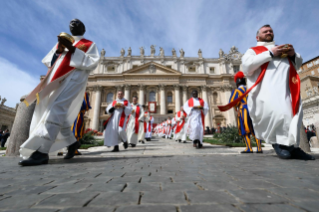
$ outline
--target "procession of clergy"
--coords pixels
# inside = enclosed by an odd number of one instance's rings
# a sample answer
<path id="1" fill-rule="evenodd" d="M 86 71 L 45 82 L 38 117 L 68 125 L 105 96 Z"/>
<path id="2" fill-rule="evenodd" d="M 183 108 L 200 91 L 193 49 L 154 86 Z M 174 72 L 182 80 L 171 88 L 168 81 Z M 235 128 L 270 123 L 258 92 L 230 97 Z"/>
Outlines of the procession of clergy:
<path id="1" fill-rule="evenodd" d="M 257 147 L 257 153 L 262 153 L 260 139 L 272 145 L 279 158 L 288 159 L 315 160 L 313 156 L 303 152 L 299 146 L 303 111 L 300 96 L 300 78 L 296 71 L 302 65 L 302 59 L 291 44 L 275 45 L 273 28 L 269 25 L 264 25 L 258 29 L 256 36 L 257 45 L 248 49 L 242 58 L 242 64 L 243 72 L 236 73 L 235 82 L 238 88 L 233 91 L 228 105 L 218 106 L 220 111 L 224 111 L 235 108 L 239 131 L 246 143 L 246 150 L 242 153 L 252 153 L 250 139 L 251 135 L 256 137 Z M 89 107 L 83 107 L 83 97 L 86 89 L 89 73 L 97 67 L 100 58 L 99 52 L 95 43 L 82 37 L 86 30 L 85 26 L 79 19 L 75 19 L 70 22 L 69 26 L 72 36 L 65 33 L 58 36 L 58 42 L 45 57 L 42 61 L 49 69 L 45 77 L 39 84 L 25 99 L 26 107 L 37 101 L 31 124 L 29 138 L 20 146 L 20 155 L 24 159 L 18 163 L 22 166 L 28 166 L 48 164 L 50 153 L 68 146 L 68 153 L 64 158 L 69 159 L 73 158 L 79 145 L 75 133 L 83 128 L 83 114 Z M 119 91 L 117 95 L 117 99 L 105 109 L 111 117 L 105 122 L 104 145 L 114 147 L 113 152 L 119 151 L 119 146 L 122 142 L 124 148 L 128 148 L 129 144 L 134 148 L 139 141 L 150 140 L 152 136 L 152 126 L 153 118 L 141 105 L 137 104 L 137 97 L 133 97 L 131 105 L 128 100 L 123 98 L 123 92 Z M 172 120 L 168 120 L 160 124 L 154 129 L 156 134 L 163 137 L 170 138 L 173 129 L 175 140 L 186 141 L 186 135 L 192 140 L 195 147 L 202 148 L 205 122 L 205 116 L 209 109 L 207 102 L 198 97 L 198 92 L 194 90 L 190 98 Z M 82 124 L 82 128 L 77 128 L 77 124 Z"/>

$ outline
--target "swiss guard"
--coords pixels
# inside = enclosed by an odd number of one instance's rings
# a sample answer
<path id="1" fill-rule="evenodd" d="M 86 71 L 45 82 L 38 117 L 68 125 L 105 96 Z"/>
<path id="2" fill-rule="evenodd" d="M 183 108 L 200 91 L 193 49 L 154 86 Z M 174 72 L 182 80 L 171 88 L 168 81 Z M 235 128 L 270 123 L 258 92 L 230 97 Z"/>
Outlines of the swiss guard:
<path id="1" fill-rule="evenodd" d="M 89 101 L 89 97 L 87 93 L 86 94 L 85 92 L 84 97 L 80 112 L 79 113 L 71 129 L 74 135 L 77 140 L 78 144 L 78 149 L 80 146 L 80 138 L 81 140 L 84 134 L 84 115 L 86 112 L 87 111 L 91 109 L 90 103 Z M 75 155 L 81 155 L 77 148 L 75 151 Z"/>
<path id="2" fill-rule="evenodd" d="M 234 108 L 237 114 L 237 123 L 238 127 L 239 135 L 242 136 L 245 141 L 246 145 L 246 149 L 240 153 L 253 153 L 253 150 L 251 144 L 250 136 L 253 135 L 255 138 L 257 146 L 257 153 L 263 153 L 261 146 L 261 140 L 255 137 L 254 131 L 251 119 L 249 115 L 249 113 L 247 105 L 247 96 L 246 96 L 234 106 Z M 246 92 L 246 83 L 243 72 L 240 71 L 235 74 L 234 80 L 236 84 L 237 88 L 232 91 L 229 102 L 233 101 Z"/>

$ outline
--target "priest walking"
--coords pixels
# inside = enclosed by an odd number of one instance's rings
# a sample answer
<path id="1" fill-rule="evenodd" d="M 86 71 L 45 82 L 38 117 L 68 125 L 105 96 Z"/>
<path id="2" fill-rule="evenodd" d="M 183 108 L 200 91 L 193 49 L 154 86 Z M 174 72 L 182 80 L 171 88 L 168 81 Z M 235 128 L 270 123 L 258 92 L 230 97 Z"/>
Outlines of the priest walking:
<path id="1" fill-rule="evenodd" d="M 152 132 L 153 128 L 152 125 L 154 121 L 154 118 L 150 115 L 148 111 L 146 111 L 145 114 L 147 114 L 147 121 L 145 123 L 145 137 L 146 141 L 151 141 L 152 136 Z"/>
<path id="2" fill-rule="evenodd" d="M 177 122 L 175 130 L 175 140 L 178 140 L 179 142 L 183 141 L 183 143 L 186 143 L 187 137 L 186 138 L 186 133 L 187 129 L 186 128 L 186 121 L 187 115 L 182 106 L 181 109 L 181 110 L 177 112 L 176 117 L 176 122 Z"/>
<path id="3" fill-rule="evenodd" d="M 30 137 L 21 145 L 20 154 L 24 159 L 18 163 L 23 166 L 29 166 L 47 164 L 49 159 L 48 153 L 53 152 L 68 146 L 68 159 L 72 158 L 78 145 L 77 141 L 70 129 L 81 107 L 86 86 L 89 74 L 97 65 L 100 57 L 95 43 L 82 37 L 86 30 L 84 25 L 79 19 L 75 19 L 70 22 L 69 27 L 73 36 L 67 38 L 58 36 L 58 42 L 46 56 L 42 61 L 49 69 L 46 76 L 40 83 L 26 98 L 25 102 L 27 106 L 36 100 L 37 104 L 33 116 L 30 128 Z"/>
<path id="4" fill-rule="evenodd" d="M 194 147 L 201 148 L 202 148 L 204 134 L 205 124 L 205 117 L 209 109 L 207 102 L 206 102 L 202 99 L 198 97 L 198 93 L 196 89 L 192 93 L 192 97 L 188 101 L 184 103 L 183 108 L 186 113 L 188 117 L 187 126 L 187 128 L 190 128 L 189 137 L 193 142 Z"/>
<path id="5" fill-rule="evenodd" d="M 132 100 L 133 100 L 133 103 L 131 105 L 132 109 L 131 113 L 128 118 L 128 122 L 126 131 L 127 135 L 128 142 L 131 146 L 132 147 L 136 147 L 137 142 L 141 133 L 144 133 L 144 125 L 143 127 L 144 121 L 143 123 L 144 117 L 144 111 L 142 107 L 137 103 L 138 97 L 136 96 L 134 96 Z"/>
<path id="6" fill-rule="evenodd" d="M 257 42 L 257 46 L 248 49 L 242 59 L 242 63 L 243 71 L 247 78 L 248 91 L 252 89 L 249 94 L 248 103 L 249 112 L 254 126 L 256 137 L 264 140 L 272 145 L 277 155 L 283 159 L 293 159 L 314 160 L 314 157 L 305 153 L 299 148 L 300 136 L 300 130 L 303 116 L 303 112 L 300 94 L 300 78 L 296 71 L 302 64 L 302 57 L 297 53 L 291 44 L 275 46 L 273 30 L 270 25 L 263 25 L 257 32 L 256 38 Z"/>
<path id="7" fill-rule="evenodd" d="M 112 104 L 108 105 L 107 110 L 106 108 L 107 113 L 112 115 L 104 122 L 105 130 L 104 134 L 105 136 L 104 141 L 104 145 L 110 147 L 110 146 L 114 146 L 114 148 L 111 152 L 119 152 L 119 145 L 122 141 L 125 149 L 128 147 L 128 142 L 127 135 L 125 130 L 126 128 L 127 118 L 131 113 L 132 109 L 131 105 L 128 100 L 125 99 L 122 91 L 118 91 L 117 95 L 117 99 L 112 102 Z"/>

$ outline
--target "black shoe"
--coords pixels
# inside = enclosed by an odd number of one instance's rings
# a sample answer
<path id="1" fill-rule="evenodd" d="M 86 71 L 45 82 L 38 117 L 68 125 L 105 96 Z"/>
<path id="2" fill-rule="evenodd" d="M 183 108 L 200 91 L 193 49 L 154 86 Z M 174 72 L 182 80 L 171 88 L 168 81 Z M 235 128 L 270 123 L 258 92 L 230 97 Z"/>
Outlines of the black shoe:
<path id="1" fill-rule="evenodd" d="M 253 151 L 241 151 L 240 153 L 244 154 L 247 153 L 253 153 Z"/>
<path id="2" fill-rule="evenodd" d="M 261 153 L 262 155 L 263 151 L 262 150 L 260 151 L 255 152 L 257 153 Z"/>
<path id="3" fill-rule="evenodd" d="M 37 165 L 48 164 L 49 158 L 48 154 L 42 153 L 38 151 L 35 151 L 35 152 L 31 154 L 31 155 L 28 159 L 20 161 L 19 164 L 19 165 L 24 166 L 33 166 Z"/>
<path id="4" fill-rule="evenodd" d="M 76 150 L 75 153 L 75 155 L 82 155 L 82 153 L 78 150 Z"/>
<path id="5" fill-rule="evenodd" d="M 279 158 L 284 159 L 291 159 L 291 155 L 290 151 L 294 148 L 290 147 L 277 144 L 274 144 L 272 145 L 275 151 Z"/>
<path id="6" fill-rule="evenodd" d="M 181 139 L 179 139 L 179 142 L 181 142 Z"/>
<path id="7" fill-rule="evenodd" d="M 75 155 L 76 150 L 80 147 L 80 143 L 77 141 L 75 142 L 68 147 L 68 151 L 64 158 L 65 159 L 70 159 L 74 157 Z"/>
<path id="8" fill-rule="evenodd" d="M 63 152 L 59 152 L 58 151 L 57 156 L 63 156 Z"/>
<path id="9" fill-rule="evenodd" d="M 145 144 L 144 140 L 143 139 L 142 144 Z"/>
<path id="10" fill-rule="evenodd" d="M 136 144 L 130 144 L 132 148 L 136 147 Z"/>
<path id="11" fill-rule="evenodd" d="M 128 147 L 128 142 L 126 141 L 127 142 L 123 142 L 123 145 L 126 150 Z"/>
<path id="12" fill-rule="evenodd" d="M 117 145 L 115 147 L 114 145 L 114 149 L 110 152 L 119 152 L 119 146 Z"/>
<path id="13" fill-rule="evenodd" d="M 315 160 L 315 156 L 314 158 L 312 155 L 305 153 L 302 149 L 298 147 L 299 148 L 294 148 L 291 152 L 291 158 L 295 159 L 304 160 Z"/>
<path id="14" fill-rule="evenodd" d="M 194 140 L 193 143 L 193 147 L 197 147 L 198 140 Z"/>
<path id="15" fill-rule="evenodd" d="M 197 148 L 198 149 L 203 148 L 203 146 L 199 141 Z"/>
<path id="16" fill-rule="evenodd" d="M 185 141 L 183 141 L 183 143 L 188 143 Z"/>

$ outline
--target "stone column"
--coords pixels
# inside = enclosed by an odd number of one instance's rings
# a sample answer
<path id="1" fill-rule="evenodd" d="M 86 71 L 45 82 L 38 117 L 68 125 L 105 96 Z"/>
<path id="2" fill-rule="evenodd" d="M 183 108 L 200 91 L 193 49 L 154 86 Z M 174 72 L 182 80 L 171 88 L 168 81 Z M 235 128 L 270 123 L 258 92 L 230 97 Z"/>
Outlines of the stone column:
<path id="1" fill-rule="evenodd" d="M 182 87 L 183 91 L 183 100 L 182 104 L 184 104 L 187 100 L 187 86 L 184 86 Z"/>
<path id="2" fill-rule="evenodd" d="M 139 84 L 139 103 L 140 105 L 144 105 L 145 104 L 144 95 L 144 91 L 145 85 L 141 84 Z"/>
<path id="3" fill-rule="evenodd" d="M 178 112 L 179 111 L 181 107 L 180 96 L 180 86 L 178 85 L 174 85 L 175 93 L 175 112 Z"/>
<path id="4" fill-rule="evenodd" d="M 208 100 L 207 91 L 207 87 L 208 86 L 204 85 L 202 86 L 201 87 L 202 93 L 202 97 L 205 102 L 207 102 L 207 103 L 209 107 L 209 109 L 205 117 L 205 129 L 207 125 L 208 126 L 209 126 L 210 129 L 212 125 L 211 124 L 211 117 L 210 108 L 210 104 Z"/>
<path id="5" fill-rule="evenodd" d="M 124 84 L 124 98 L 128 100 L 129 101 L 131 101 L 130 96 L 130 89 L 131 85 L 126 84 L 125 86 Z"/>
<path id="6" fill-rule="evenodd" d="M 159 84 L 160 90 L 160 114 L 162 115 L 166 114 L 166 104 L 165 89 L 165 85 L 161 84 L 160 86 Z"/>
<path id="7" fill-rule="evenodd" d="M 101 99 L 101 93 L 102 87 L 100 86 L 95 86 L 94 89 L 95 97 L 93 109 L 93 113 L 92 128 L 94 130 L 99 130 L 99 119 L 100 115 Z"/>
<path id="8" fill-rule="evenodd" d="M 20 147 L 29 137 L 29 133 L 31 122 L 36 104 L 36 102 L 32 103 L 28 108 L 23 102 L 26 96 L 22 96 L 24 97 L 21 97 L 20 102 L 15 118 L 11 133 L 8 141 L 8 146 L 6 152 L 6 156 L 18 156 Z"/>

